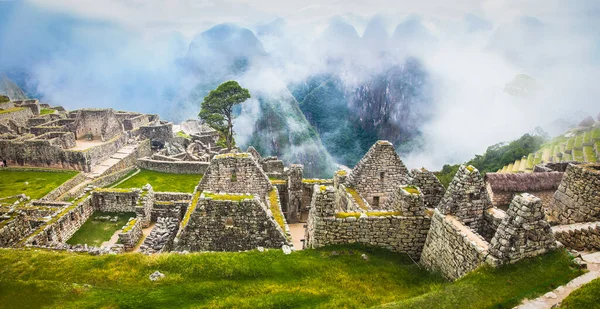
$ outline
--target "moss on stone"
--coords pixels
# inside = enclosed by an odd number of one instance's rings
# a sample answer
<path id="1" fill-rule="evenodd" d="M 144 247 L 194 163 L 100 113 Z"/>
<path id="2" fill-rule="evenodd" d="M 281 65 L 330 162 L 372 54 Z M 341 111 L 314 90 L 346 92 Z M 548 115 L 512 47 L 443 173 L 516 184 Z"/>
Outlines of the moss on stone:
<path id="1" fill-rule="evenodd" d="M 368 210 L 369 209 L 360 195 L 354 188 L 346 187 L 346 192 L 348 192 L 352 197 L 361 209 L 366 210 Z"/>
<path id="2" fill-rule="evenodd" d="M 209 192 L 205 192 L 204 195 L 205 198 L 209 198 L 215 200 L 241 201 L 248 199 L 254 199 L 254 195 L 248 194 L 217 194 Z"/>
<path id="3" fill-rule="evenodd" d="M 186 226 L 190 218 L 198 203 L 199 198 L 202 193 L 203 192 L 197 191 L 194 195 L 192 199 L 191 203 L 186 212 L 182 221 L 181 226 L 184 227 Z"/>
<path id="4" fill-rule="evenodd" d="M 269 201 L 271 213 L 272 213 L 275 220 L 280 227 L 285 233 L 285 221 L 279 205 L 279 201 L 277 191 L 274 187 L 269 193 Z"/>
<path id="5" fill-rule="evenodd" d="M 4 110 L 0 110 L 0 114 L 4 114 L 16 112 L 26 109 L 22 107 L 15 107 L 13 108 L 12 108 Z"/>
<path id="6" fill-rule="evenodd" d="M 362 215 L 360 214 L 364 214 L 368 217 L 372 217 L 393 216 L 401 216 L 402 214 L 401 212 L 397 211 L 376 211 L 372 212 L 367 212 L 363 213 L 355 212 L 337 212 L 335 216 L 337 217 L 335 218 L 344 218 L 353 217 L 358 218 Z"/>
<path id="7" fill-rule="evenodd" d="M 137 221 L 137 218 L 132 219 L 134 220 L 129 220 L 126 226 L 122 229 L 122 233 L 126 233 L 130 231 L 135 225 Z"/>
<path id="8" fill-rule="evenodd" d="M 407 187 L 403 187 L 402 189 L 410 194 L 415 194 L 417 195 L 421 193 L 419 189 L 417 187 L 413 186 L 405 186 Z"/>

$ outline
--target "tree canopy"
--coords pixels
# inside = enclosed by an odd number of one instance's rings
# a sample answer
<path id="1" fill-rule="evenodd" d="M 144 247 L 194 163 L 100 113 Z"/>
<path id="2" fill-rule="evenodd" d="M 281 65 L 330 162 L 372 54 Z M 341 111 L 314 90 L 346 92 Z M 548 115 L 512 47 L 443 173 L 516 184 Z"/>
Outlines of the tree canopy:
<path id="1" fill-rule="evenodd" d="M 242 103 L 251 97 L 248 89 L 243 88 L 235 81 L 228 81 L 223 83 L 209 93 L 201 104 L 201 109 L 199 116 L 206 124 L 220 132 L 225 146 L 230 149 L 235 145 L 233 127 L 233 110 L 234 106 Z"/>

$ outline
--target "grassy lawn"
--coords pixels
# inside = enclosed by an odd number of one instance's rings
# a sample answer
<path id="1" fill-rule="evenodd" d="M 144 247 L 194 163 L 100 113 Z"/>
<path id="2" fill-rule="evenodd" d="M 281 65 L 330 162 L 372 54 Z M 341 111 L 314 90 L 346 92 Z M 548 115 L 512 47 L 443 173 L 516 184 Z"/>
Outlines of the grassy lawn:
<path id="1" fill-rule="evenodd" d="M 123 227 L 127 222 L 129 218 L 137 216 L 133 213 L 123 213 L 101 212 L 94 212 L 92 215 L 72 237 L 66 242 L 71 245 L 84 244 L 99 247 L 103 242 L 108 241 L 115 232 Z M 118 216 L 118 222 L 111 222 L 108 220 L 94 220 L 98 216 L 112 216 L 110 217 Z"/>
<path id="2" fill-rule="evenodd" d="M 140 188 L 149 182 L 152 186 L 154 191 L 163 192 L 181 192 L 192 193 L 194 189 L 202 178 L 202 175 L 190 174 L 174 174 L 164 173 L 147 170 L 141 170 L 140 172 L 131 178 L 116 186 L 116 188 Z"/>
<path id="3" fill-rule="evenodd" d="M 0 168 L 0 197 L 4 197 L 11 196 L 23 193 L 34 199 L 38 199 L 44 196 L 63 183 L 76 175 L 79 172 L 75 171 L 58 170 L 54 171 L 42 169 L 37 170 L 29 168 L 30 169 L 10 168 Z"/>
<path id="4" fill-rule="evenodd" d="M 394 302 L 396 307 L 433 308 L 507 308 L 519 302 L 522 298 L 540 294 L 568 281 L 580 272 L 571 267 L 570 259 L 562 250 L 497 270 L 483 269 L 456 282 L 446 282 L 438 275 L 428 273 L 411 262 L 408 257 L 379 249 L 345 246 L 301 251 L 286 255 L 279 250 L 272 250 L 262 253 L 255 251 L 239 253 L 166 254 L 147 256 L 133 253 L 118 255 L 93 256 L 82 254 L 36 250 L 16 250 L 0 249 L 0 272 L 0 304 L 9 307 L 38 307 L 43 305 L 56 308 L 303 308 L 363 308 Z M 165 278 L 155 282 L 149 281 L 148 276 L 157 270 L 165 274 Z M 368 254 L 368 261 L 360 257 L 362 253 Z"/>
<path id="5" fill-rule="evenodd" d="M 583 309 L 600 308 L 600 279 L 596 279 L 587 284 L 580 288 L 572 292 L 568 297 L 564 299 L 560 307 L 560 308 L 575 309 Z"/>
<path id="6" fill-rule="evenodd" d="M 40 111 L 40 115 L 52 114 L 57 110 L 46 108 L 42 108 Z"/>

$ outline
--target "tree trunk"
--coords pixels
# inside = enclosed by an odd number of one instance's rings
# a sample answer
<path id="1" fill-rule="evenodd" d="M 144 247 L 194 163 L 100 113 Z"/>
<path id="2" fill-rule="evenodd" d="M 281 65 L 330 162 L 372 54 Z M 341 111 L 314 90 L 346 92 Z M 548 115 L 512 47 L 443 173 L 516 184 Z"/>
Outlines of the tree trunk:
<path id="1" fill-rule="evenodd" d="M 229 152 L 232 148 L 232 134 L 233 130 L 232 121 L 231 115 L 229 115 L 228 120 L 228 130 L 226 139 L 227 145 Z"/>

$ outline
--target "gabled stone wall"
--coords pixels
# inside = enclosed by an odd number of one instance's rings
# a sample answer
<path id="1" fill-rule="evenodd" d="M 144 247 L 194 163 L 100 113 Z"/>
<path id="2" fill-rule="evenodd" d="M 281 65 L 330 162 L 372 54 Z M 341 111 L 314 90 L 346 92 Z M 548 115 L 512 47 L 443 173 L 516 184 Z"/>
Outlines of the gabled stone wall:
<path id="1" fill-rule="evenodd" d="M 445 215 L 453 215 L 461 222 L 475 231 L 479 231 L 483 224 L 483 215 L 485 210 L 492 207 L 490 200 L 489 200 L 483 179 L 476 168 L 469 166 L 467 167 L 463 165 L 458 170 L 452 181 L 449 185 L 438 207 L 441 213 Z"/>
<path id="2" fill-rule="evenodd" d="M 439 204 L 442 199 L 444 195 L 446 190 L 442 184 L 434 174 L 426 169 L 422 168 L 423 169 L 413 169 L 411 172 L 412 178 L 411 185 L 417 186 L 420 189 L 424 196 L 424 201 L 425 207 L 430 208 L 435 208 Z"/>
<path id="3" fill-rule="evenodd" d="M 366 199 L 372 208 L 376 209 L 383 205 L 390 194 L 400 185 L 405 185 L 409 183 L 409 175 L 408 170 L 400 159 L 393 146 L 389 141 L 379 141 L 374 144 L 363 158 L 358 163 L 347 178 L 347 186 L 353 188 Z"/>
<path id="4" fill-rule="evenodd" d="M 600 164 L 587 164 L 577 165 L 571 164 L 567 168 L 558 189 L 554 194 L 553 199 L 548 206 L 549 212 L 556 220 L 562 224 L 585 222 L 600 221 Z"/>
<path id="5" fill-rule="evenodd" d="M 515 196 L 494 236 L 490 242 L 490 253 L 503 262 L 513 263 L 527 257 L 535 256 L 557 248 L 555 240 L 550 226 L 545 219 L 545 215 L 542 206 L 542 201 L 538 198 L 528 193 L 524 193 Z"/>
<path id="6" fill-rule="evenodd" d="M 249 153 L 238 153 L 236 154 L 225 154 L 215 156 L 211 162 L 205 174 L 199 184 L 199 191 L 205 191 L 235 193 L 249 193 L 257 196 L 262 199 L 273 188 L 267 176 L 261 168 L 253 159 Z"/>

